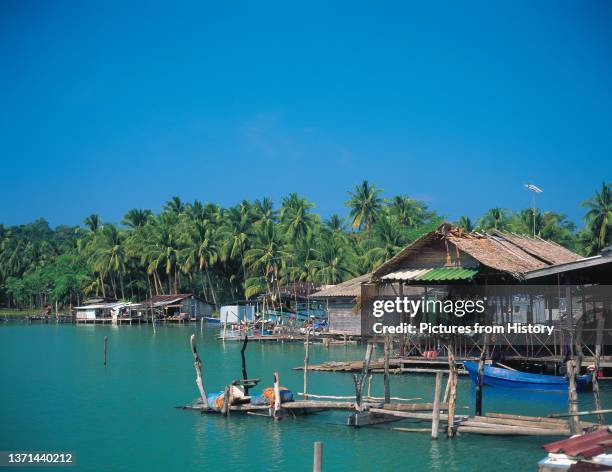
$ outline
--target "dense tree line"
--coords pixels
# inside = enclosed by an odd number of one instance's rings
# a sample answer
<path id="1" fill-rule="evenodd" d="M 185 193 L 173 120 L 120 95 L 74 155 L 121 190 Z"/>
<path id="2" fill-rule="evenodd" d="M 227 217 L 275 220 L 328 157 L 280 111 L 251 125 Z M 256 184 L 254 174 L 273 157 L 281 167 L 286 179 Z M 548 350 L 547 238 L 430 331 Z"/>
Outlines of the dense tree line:
<path id="1" fill-rule="evenodd" d="M 347 219 L 335 214 L 324 220 L 314 212 L 314 204 L 294 193 L 283 199 L 278 209 L 270 199 L 246 201 L 229 208 L 198 202 L 185 203 L 174 196 L 157 215 L 150 210 L 134 209 L 129 211 L 118 225 L 103 221 L 99 215 L 93 214 L 84 219 L 83 226 L 50 228 L 43 218 L 29 224 L 10 227 L 0 226 L 0 306 L 37 307 L 56 302 L 64 306 L 78 304 L 87 296 L 106 296 L 136 300 L 155 294 L 193 292 L 216 304 L 236 299 L 249 298 L 261 292 L 272 292 L 280 286 L 297 281 L 334 284 L 370 271 L 395 254 L 405 245 L 439 225 L 442 218 L 420 201 L 402 195 L 384 199 L 381 190 L 365 181 L 349 192 Z M 612 242 L 612 219 L 611 184 L 603 184 L 601 190 L 583 204 L 586 210 L 584 227 L 579 230 L 562 214 L 536 211 L 535 218 L 531 209 L 513 212 L 495 207 L 474 222 L 467 217 L 461 217 L 456 223 L 467 230 L 502 230 L 532 235 L 534 220 L 536 234 L 587 255 L 595 254 Z"/>

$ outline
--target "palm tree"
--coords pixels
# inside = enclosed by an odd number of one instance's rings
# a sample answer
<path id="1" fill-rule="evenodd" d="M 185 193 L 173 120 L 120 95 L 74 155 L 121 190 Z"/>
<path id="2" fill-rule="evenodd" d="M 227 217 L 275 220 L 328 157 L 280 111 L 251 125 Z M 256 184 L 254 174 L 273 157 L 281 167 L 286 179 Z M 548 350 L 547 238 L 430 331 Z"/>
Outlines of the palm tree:
<path id="1" fill-rule="evenodd" d="M 461 216 L 457 222 L 457 226 L 458 226 L 468 232 L 472 232 L 474 230 L 474 226 L 470 218 L 466 216 Z"/>
<path id="2" fill-rule="evenodd" d="M 478 226 L 485 230 L 491 230 L 489 229 L 499 230 L 504 229 L 507 221 L 507 212 L 505 209 L 497 208 L 492 208 L 485 213 L 481 218 Z"/>
<path id="3" fill-rule="evenodd" d="M 245 206 L 237 206 L 229 209 L 225 211 L 222 218 L 223 222 L 219 230 L 219 237 L 223 242 L 221 248 L 221 253 L 225 262 L 230 258 L 239 258 L 242 268 L 243 276 L 243 280 L 246 280 L 246 269 L 244 259 L 244 255 L 248 247 L 248 243 L 249 239 L 252 235 L 252 227 L 250 219 L 250 212 L 246 211 Z"/>
<path id="4" fill-rule="evenodd" d="M 84 220 L 85 227 L 86 226 L 92 233 L 96 233 L 101 226 L 101 220 L 99 215 L 94 213 L 90 215 Z"/>
<path id="5" fill-rule="evenodd" d="M 315 216 L 309 210 L 315 206 L 304 198 L 299 196 L 295 193 L 291 193 L 288 197 L 283 200 L 281 211 L 281 225 L 285 233 L 288 242 L 301 244 L 305 243 L 312 232 L 313 228 L 317 221 Z"/>
<path id="6" fill-rule="evenodd" d="M 591 253 L 598 253 L 602 249 L 612 243 L 612 184 L 602 183 L 601 191 L 595 193 L 595 195 L 581 204 L 588 210 L 584 218 L 586 223 L 586 228 L 590 235 L 588 243 L 588 248 Z"/>
<path id="7" fill-rule="evenodd" d="M 124 236 L 120 233 L 114 225 L 107 224 L 102 227 L 100 235 L 96 240 L 95 247 L 92 259 L 92 265 L 101 273 L 103 278 L 105 274 L 109 274 L 115 297 L 117 297 L 117 289 L 115 277 L 119 278 L 121 297 L 125 299 L 124 285 L 123 278 L 127 271 L 128 258 L 127 256 Z"/>
<path id="8" fill-rule="evenodd" d="M 389 202 L 389 207 L 390 213 L 401 226 L 407 226 L 414 227 L 422 224 L 424 215 L 424 203 L 417 201 L 405 196 L 396 196 Z"/>
<path id="9" fill-rule="evenodd" d="M 204 220 L 201 220 L 190 223 L 187 227 L 183 229 L 185 238 L 185 248 L 183 253 L 184 259 L 182 266 L 183 272 L 189 274 L 196 265 L 199 270 L 204 272 L 214 304 L 217 305 L 217 301 L 215 291 L 210 274 L 210 267 L 217 262 L 219 254 L 215 235 L 212 226 Z M 208 300 L 205 288 L 204 290 L 205 299 Z"/>
<path id="10" fill-rule="evenodd" d="M 399 227 L 393 223 L 389 217 L 378 219 L 374 226 L 371 240 L 366 243 L 367 250 L 365 257 L 370 265 L 370 270 L 374 269 L 381 264 L 395 255 L 405 244 L 405 242 Z"/>
<path id="11" fill-rule="evenodd" d="M 143 263 L 146 263 L 147 269 L 147 273 L 153 276 L 154 282 L 154 287 L 163 293 L 163 286 L 161 282 L 160 272 L 164 273 L 167 278 L 170 293 L 178 293 L 178 265 L 181 258 L 181 251 L 182 247 L 177 234 L 178 222 L 176 215 L 173 213 L 164 213 L 154 220 L 144 242 L 143 252 L 141 258 Z"/>
<path id="12" fill-rule="evenodd" d="M 373 225 L 382 209 L 383 199 L 378 196 L 383 191 L 376 189 L 375 185 L 370 185 L 366 179 L 359 186 L 355 186 L 354 192 L 348 192 L 351 196 L 350 200 L 345 203 L 350 209 L 350 216 L 352 219 L 352 227 L 360 229 L 365 228 L 367 231 Z"/>
<path id="13" fill-rule="evenodd" d="M 180 197 L 176 196 L 174 196 L 165 204 L 164 209 L 165 211 L 176 214 L 177 215 L 181 214 L 185 209 L 185 205 L 181 201 Z"/>
<path id="14" fill-rule="evenodd" d="M 274 206 L 273 202 L 270 198 L 266 197 L 262 200 L 257 199 L 254 204 L 252 210 L 255 224 L 259 223 L 260 224 L 264 225 L 270 222 L 275 222 L 277 217 L 278 212 L 274 210 Z"/>
<path id="15" fill-rule="evenodd" d="M 338 233 L 344 232 L 345 228 L 343 219 L 339 215 L 334 213 L 329 218 L 325 223 L 325 227 L 331 231 L 331 232 Z"/>
<path id="16" fill-rule="evenodd" d="M 248 265 L 251 272 L 257 277 L 263 277 L 269 294 L 273 293 L 275 282 L 278 291 L 280 269 L 284 260 L 289 256 L 288 252 L 284 249 L 282 239 L 278 233 L 277 228 L 271 221 L 264 225 L 258 226 L 255 235 L 253 246 L 245 253 L 244 262 Z M 252 290 L 245 290 L 245 297 L 253 296 Z M 249 283 L 250 288 L 253 284 Z"/>
<path id="17" fill-rule="evenodd" d="M 151 210 L 145 209 L 144 210 L 135 208 L 128 211 L 124 216 L 122 220 L 122 223 L 130 228 L 134 229 L 139 228 L 144 226 L 152 215 Z"/>
<path id="18" fill-rule="evenodd" d="M 351 258 L 347 251 L 347 247 L 342 238 L 332 236 L 328 238 L 323 238 L 319 241 L 314 250 L 315 259 L 309 264 L 315 269 L 315 280 L 321 284 L 330 285 L 339 283 L 354 275 L 354 270 Z"/>

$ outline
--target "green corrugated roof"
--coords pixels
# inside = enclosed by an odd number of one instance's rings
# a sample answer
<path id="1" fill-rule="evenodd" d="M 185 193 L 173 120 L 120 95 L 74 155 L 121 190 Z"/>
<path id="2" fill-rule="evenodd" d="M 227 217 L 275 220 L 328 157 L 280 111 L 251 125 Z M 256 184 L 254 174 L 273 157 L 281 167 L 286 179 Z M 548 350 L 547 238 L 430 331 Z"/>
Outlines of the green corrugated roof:
<path id="1" fill-rule="evenodd" d="M 418 276 L 413 280 L 420 281 L 437 281 L 470 279 L 478 273 L 478 270 L 474 269 L 470 269 L 453 267 L 454 268 L 441 268 L 433 269 L 424 274 Z"/>

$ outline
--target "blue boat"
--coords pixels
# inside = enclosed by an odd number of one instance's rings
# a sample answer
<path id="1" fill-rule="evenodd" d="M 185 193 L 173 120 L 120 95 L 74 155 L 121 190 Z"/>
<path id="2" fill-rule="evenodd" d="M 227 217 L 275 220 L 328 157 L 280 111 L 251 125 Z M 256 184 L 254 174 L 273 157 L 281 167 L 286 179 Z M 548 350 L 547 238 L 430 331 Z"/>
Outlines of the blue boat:
<path id="1" fill-rule="evenodd" d="M 568 382 L 567 377 L 528 373 L 497 367 L 490 365 L 484 365 L 483 384 L 495 387 L 501 387 L 519 389 L 554 391 L 567 391 L 568 387 Z M 464 361 L 463 364 L 467 370 L 473 382 L 477 384 L 478 376 L 478 362 L 472 361 Z M 588 374 L 576 377 L 577 381 L 576 383 L 577 391 L 583 391 L 587 389 L 591 386 L 591 375 Z"/>
<path id="2" fill-rule="evenodd" d="M 205 322 L 211 324 L 220 324 L 220 318 L 217 318 L 208 316 L 204 316 Z"/>

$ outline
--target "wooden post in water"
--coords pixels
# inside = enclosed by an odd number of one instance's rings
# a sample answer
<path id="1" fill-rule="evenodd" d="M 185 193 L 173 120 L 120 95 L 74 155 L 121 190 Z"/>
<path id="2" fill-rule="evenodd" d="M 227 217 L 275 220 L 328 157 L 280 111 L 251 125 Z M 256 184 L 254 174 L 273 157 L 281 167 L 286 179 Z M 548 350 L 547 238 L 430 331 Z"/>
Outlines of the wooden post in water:
<path id="1" fill-rule="evenodd" d="M 107 362 L 107 336 L 105 336 L 104 339 L 104 365 L 106 368 Z"/>
<path id="2" fill-rule="evenodd" d="M 353 374 L 353 378 L 355 386 L 356 395 L 355 396 L 355 409 L 359 412 L 363 412 L 362 399 L 362 392 L 364 384 L 369 372 L 369 367 L 373 349 L 372 343 L 368 342 L 365 357 L 361 374 L 358 376 L 357 374 Z"/>
<path id="3" fill-rule="evenodd" d="M 222 407 L 220 413 L 227 416 L 229 415 L 230 407 L 229 409 L 230 403 L 231 386 L 226 386 L 224 389 L 223 398 L 223 402 Z"/>
<path id="4" fill-rule="evenodd" d="M 241 350 L 242 374 L 243 380 L 247 380 L 248 378 L 246 363 L 245 351 L 248 343 L 248 332 L 245 326 L 245 335 L 243 343 Z M 248 395 L 248 391 L 249 389 L 247 385 L 244 385 L 244 389 L 245 395 Z"/>
<path id="5" fill-rule="evenodd" d="M 384 403 L 390 403 L 390 395 L 391 397 L 390 389 L 389 366 L 390 355 L 391 349 L 391 338 L 388 334 L 385 338 L 384 351 Z"/>
<path id="6" fill-rule="evenodd" d="M 436 372 L 435 380 L 434 399 L 433 403 L 432 420 L 432 429 L 431 431 L 432 439 L 438 439 L 438 435 L 440 415 L 440 393 L 442 377 L 442 372 Z"/>
<path id="7" fill-rule="evenodd" d="M 476 389 L 476 395 L 475 416 L 482 416 L 482 398 L 483 382 L 485 361 L 487 349 L 488 341 L 488 334 L 484 335 L 483 347 L 479 359 L 477 380 Z"/>
<path id="8" fill-rule="evenodd" d="M 156 334 L 156 326 L 154 312 L 153 308 L 153 304 L 152 300 L 150 304 L 151 314 L 151 320 L 154 334 Z"/>
<path id="9" fill-rule="evenodd" d="M 197 351 L 195 343 L 195 334 L 190 335 L 190 345 L 194 360 L 194 367 L 196 371 L 196 384 L 198 388 L 202 401 L 203 407 L 205 409 L 209 409 L 206 393 L 203 385 L 202 368 L 202 363 Z"/>
<path id="10" fill-rule="evenodd" d="M 223 326 L 223 333 L 222 338 L 225 342 L 227 330 L 227 319 L 228 313 L 226 310 L 225 314 L 225 318 Z"/>
<path id="11" fill-rule="evenodd" d="M 454 424 L 454 420 L 456 401 L 456 397 L 457 377 L 458 377 L 456 364 L 454 350 L 454 343 L 452 339 L 449 341 L 448 350 L 449 378 L 448 415 L 447 437 L 451 438 L 454 437 L 455 433 Z"/>
<path id="12" fill-rule="evenodd" d="M 309 353 L 309 338 L 310 328 L 308 324 L 309 319 L 306 325 L 306 333 L 304 357 L 303 381 L 303 393 L 304 399 L 308 399 L 308 375 Z"/>
<path id="13" fill-rule="evenodd" d="M 278 419 L 278 415 L 281 407 L 280 388 L 279 376 L 278 372 L 274 372 L 274 387 L 273 385 L 274 393 L 274 406 L 273 415 L 275 419 Z"/>
<path id="14" fill-rule="evenodd" d="M 603 332 L 605 320 L 603 314 L 603 307 L 602 310 L 597 310 L 596 315 L 597 324 L 596 327 L 596 344 L 595 349 L 594 370 L 592 374 L 593 391 L 595 406 L 595 410 L 602 410 L 598 380 L 598 376 L 600 367 L 600 359 L 602 350 L 603 338 Z M 603 414 L 598 414 L 597 416 L 599 424 L 604 424 L 605 419 Z"/>
<path id="15" fill-rule="evenodd" d="M 322 472 L 322 444 L 320 441 L 316 441 L 315 443 L 314 441 L 314 449 L 313 468 L 313 472 Z"/>
<path id="16" fill-rule="evenodd" d="M 576 387 L 576 374 L 575 370 L 576 364 L 573 358 L 567 361 L 568 389 L 568 411 L 570 415 L 569 421 L 570 431 L 572 435 L 580 433 L 580 418 L 574 414 L 578 412 L 578 397 Z"/>

